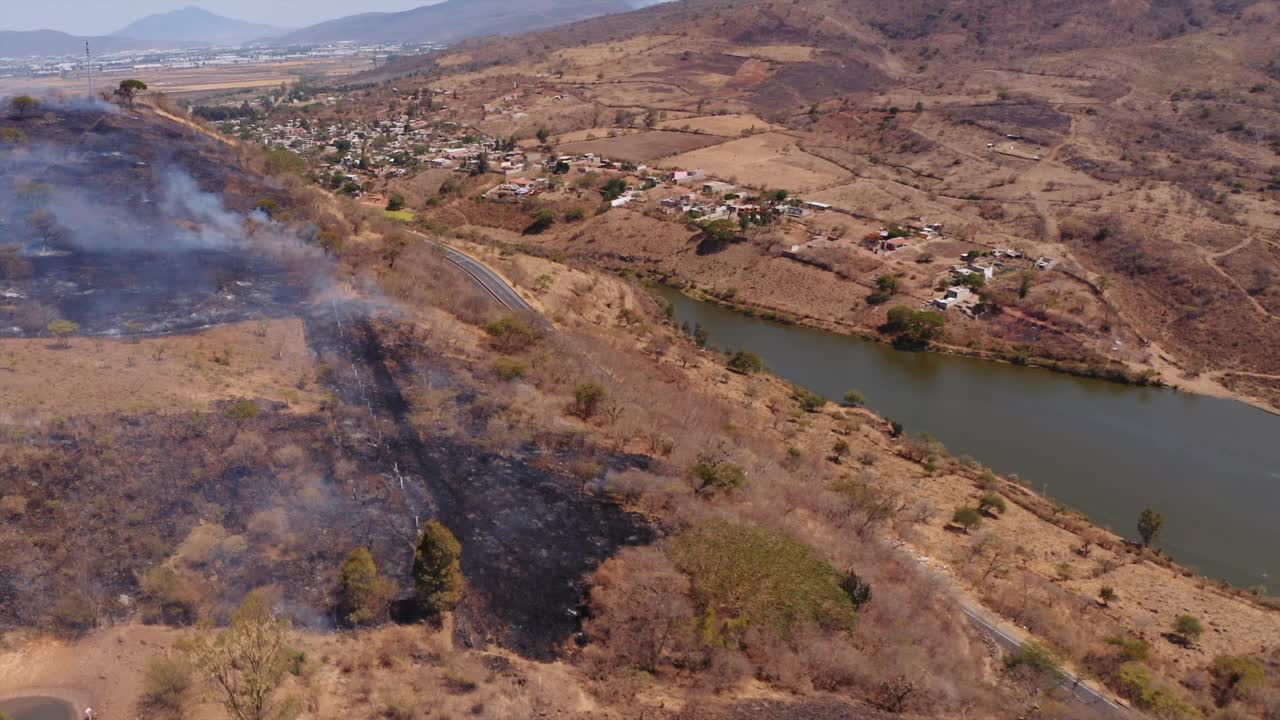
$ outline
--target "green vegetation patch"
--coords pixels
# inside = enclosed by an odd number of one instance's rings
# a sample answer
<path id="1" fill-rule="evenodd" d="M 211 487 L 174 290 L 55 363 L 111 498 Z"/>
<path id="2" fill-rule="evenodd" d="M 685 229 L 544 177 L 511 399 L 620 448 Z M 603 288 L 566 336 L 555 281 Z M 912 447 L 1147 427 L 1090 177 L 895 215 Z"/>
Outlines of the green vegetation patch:
<path id="1" fill-rule="evenodd" d="M 671 553 L 678 568 L 690 577 L 696 600 L 709 616 L 765 627 L 785 633 L 799 625 L 813 622 L 830 629 L 852 629 L 856 619 L 855 604 L 841 585 L 843 576 L 817 555 L 813 548 L 779 533 L 751 526 L 723 521 L 714 521 L 682 532 L 672 543 Z"/>
<path id="2" fill-rule="evenodd" d="M 408 223 L 416 221 L 416 214 L 409 210 L 405 210 L 384 210 L 384 216 L 389 219 Z"/>

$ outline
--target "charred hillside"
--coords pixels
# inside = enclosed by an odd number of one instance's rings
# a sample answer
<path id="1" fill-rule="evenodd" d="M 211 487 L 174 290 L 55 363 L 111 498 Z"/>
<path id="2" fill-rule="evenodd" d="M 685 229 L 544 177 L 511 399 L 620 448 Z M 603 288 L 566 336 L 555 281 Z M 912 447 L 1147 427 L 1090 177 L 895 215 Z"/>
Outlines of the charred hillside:
<path id="1" fill-rule="evenodd" d="M 267 209 L 277 206 L 282 193 L 226 160 L 226 148 L 210 138 L 172 124 L 139 118 L 103 107 L 54 104 L 43 116 L 24 120 L 6 119 L 0 130 L 12 141 L 0 146 L 0 228 L 4 229 L 0 283 L 6 301 L 0 308 L 0 335 L 32 336 L 43 333 L 51 320 L 75 321 L 85 333 L 119 335 L 187 329 L 228 321 L 287 315 L 307 289 L 291 290 L 289 274 L 305 270 L 287 256 L 306 238 L 273 222 Z"/>
<path id="2" fill-rule="evenodd" d="M 468 600 L 458 613 L 459 636 L 469 645 L 494 642 L 539 659 L 557 655 L 577 630 L 588 575 L 621 546 L 652 541 L 650 523 L 590 494 L 570 469 L 576 463 L 622 470 L 648 461 L 554 438 L 499 454 L 488 443 L 493 400 L 475 387 L 383 298 L 355 299 L 336 282 L 342 270 L 313 243 L 330 218 L 317 216 L 277 178 L 263 177 L 236 162 L 220 143 L 151 115 L 133 116 L 97 107 L 57 107 L 36 121 L 9 124 L 23 134 L 0 152 L 4 173 L 0 215 L 9 230 L 0 267 L 5 331 L 24 358 L 42 352 L 81 357 L 101 405 L 77 414 L 65 405 L 52 425 L 32 422 L 33 410 L 5 406 L 0 439 L 0 628 L 42 627 L 72 634 L 110 623 L 140 620 L 181 626 L 225 617 L 249 591 L 269 585 L 295 623 L 312 628 L 334 627 L 334 574 L 352 547 L 368 547 L 403 598 L 410 594 L 414 539 L 427 520 L 442 520 L 462 541 Z M 159 413 L 129 398 L 174 372 L 185 386 L 175 407 Z M 4 396 L 44 377 L 36 365 L 5 349 Z M 290 385 L 233 390 L 265 365 L 282 366 Z M 206 329 L 244 325 L 255 330 L 230 344 Z M 301 324 L 301 347 L 290 348 L 274 328 Z M 407 255 L 419 270 L 446 264 L 414 249 Z M 428 413 L 451 430 L 423 432 L 420 416 Z M 211 374 L 221 374 L 206 403 L 196 400 Z M 426 286 L 449 287 L 455 281 L 446 270 Z M 111 364 L 121 351 L 127 356 L 124 368 Z M 410 608 L 400 618 L 420 619 Z"/>

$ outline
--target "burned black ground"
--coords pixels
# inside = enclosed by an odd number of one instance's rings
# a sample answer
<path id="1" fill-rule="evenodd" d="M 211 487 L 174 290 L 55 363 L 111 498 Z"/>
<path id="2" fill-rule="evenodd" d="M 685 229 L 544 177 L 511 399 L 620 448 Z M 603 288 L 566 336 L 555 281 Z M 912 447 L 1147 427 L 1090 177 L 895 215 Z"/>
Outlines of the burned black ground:
<path id="1" fill-rule="evenodd" d="M 303 626 L 329 627 L 337 566 L 354 547 L 367 546 L 405 597 L 418 527 L 437 517 L 461 539 L 468 595 L 458 615 L 459 636 L 467 643 L 494 641 L 535 658 L 555 655 L 579 627 L 576 614 L 590 572 L 624 544 L 650 542 L 655 533 L 644 520 L 586 492 L 568 468 L 584 457 L 603 469 L 645 463 L 645 458 L 616 457 L 584 445 L 531 444 L 511 450 L 495 450 L 482 420 L 495 401 L 474 388 L 405 321 L 386 309 L 386 301 L 316 302 L 314 291 L 337 273 L 322 254 L 306 245 L 313 233 L 253 211 L 252 197 L 270 197 L 276 189 L 230 164 L 208 141 L 152 121 L 85 109 L 27 125 L 28 143 L 0 151 L 0 162 L 13 171 L 1 182 L 0 215 L 10 249 L 0 283 L 9 334 L 39 335 L 55 317 L 78 322 L 81 333 L 172 332 L 261 316 L 305 318 L 308 344 L 321 365 L 316 384 L 298 389 L 324 398 L 319 412 L 305 413 L 259 400 L 228 398 L 205 411 L 163 415 L 110 413 L 61 419 L 38 427 L 0 426 L 0 628 L 45 626 L 73 632 L 124 619 L 177 622 L 224 618 L 249 589 L 274 586 L 284 608 Z M 417 426 L 414 398 L 439 396 L 422 390 L 447 390 L 441 413 L 458 419 L 452 431 Z M 63 231 L 41 238 L 29 216 L 42 211 L 54 214 Z"/>

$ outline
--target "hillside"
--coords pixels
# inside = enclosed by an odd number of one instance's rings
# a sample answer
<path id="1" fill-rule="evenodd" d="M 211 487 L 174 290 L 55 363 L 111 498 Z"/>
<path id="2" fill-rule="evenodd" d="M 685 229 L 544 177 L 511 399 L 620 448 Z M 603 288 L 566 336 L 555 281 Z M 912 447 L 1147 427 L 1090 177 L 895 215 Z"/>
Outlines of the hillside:
<path id="1" fill-rule="evenodd" d="M 283 34 L 285 30 L 265 25 L 251 23 L 218 15 L 193 5 L 179 10 L 144 17 L 113 33 L 113 37 L 125 38 L 150 43 L 165 42 L 231 45 L 266 39 Z"/>
<path id="2" fill-rule="evenodd" d="M 1011 248 L 1054 263 L 1057 271 L 1033 274 L 1024 289 L 1019 268 L 1011 267 L 981 292 L 983 314 L 948 314 L 949 350 L 1097 375 L 1155 379 L 1166 384 L 1280 408 L 1280 317 L 1280 227 L 1274 206 L 1280 165 L 1280 59 L 1270 41 L 1280 30 L 1276 3 L 1109 3 L 1081 13 L 1074 4 L 973 2 L 944 9 L 936 3 L 822 2 L 786 5 L 740 1 L 697 0 L 599 18 L 525 35 L 464 43 L 445 55 L 411 58 L 366 76 L 370 81 L 425 71 L 469 101 L 453 104 L 458 117 L 496 133 L 529 136 L 541 125 L 559 134 L 596 134 L 589 150 L 628 160 L 628 147 L 649 144 L 642 158 L 663 167 L 698 166 L 725 181 L 795 190 L 843 211 L 761 239 L 718 260 L 688 257 L 673 244 L 665 255 L 639 254 L 591 241 L 590 227 L 563 239 L 570 249 L 612 263 L 617 255 L 717 296 L 732 287 L 739 301 L 854 332 L 872 332 L 884 322 L 886 304 L 848 305 L 844 297 L 870 295 L 882 274 L 899 278 L 899 302 L 929 302 L 964 253 Z M 895 223 L 919 224 L 921 217 L 945 224 L 947 240 L 893 255 L 860 251 L 855 240 Z M 801 259 L 827 270 L 802 294 L 756 266 L 789 267 L 771 248 L 799 245 L 825 231 L 849 239 Z M 649 116 L 664 129 L 704 134 L 703 149 L 685 153 L 688 142 L 662 144 L 659 134 L 607 140 L 605 135 L 638 128 Z M 730 132 L 700 128 L 722 113 L 758 118 Z M 519 112 L 484 111 L 485 105 L 519 105 Z M 522 88 L 517 99 L 499 102 L 514 82 Z M 769 126 L 769 136 L 739 138 Z"/>
<path id="3" fill-rule="evenodd" d="M 551 26 L 606 14 L 628 11 L 631 7 L 623 0 L 529 0 L 518 2 L 511 0 L 449 0 L 441 3 L 396 13 L 366 13 L 321 23 L 286 35 L 278 41 L 284 44 L 304 44 L 348 40 L 364 42 L 441 42 L 450 43 L 475 36 L 517 32 Z"/>

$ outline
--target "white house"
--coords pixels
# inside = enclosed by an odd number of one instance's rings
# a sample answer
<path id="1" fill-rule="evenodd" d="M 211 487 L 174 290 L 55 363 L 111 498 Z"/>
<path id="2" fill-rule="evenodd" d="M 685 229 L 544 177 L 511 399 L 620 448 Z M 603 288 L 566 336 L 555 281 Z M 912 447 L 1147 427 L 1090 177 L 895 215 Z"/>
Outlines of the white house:
<path id="1" fill-rule="evenodd" d="M 948 310 L 952 306 L 970 300 L 973 295 L 972 291 L 968 288 L 960 286 L 953 286 L 947 290 L 943 297 L 933 300 L 933 305 L 944 311 Z"/>

